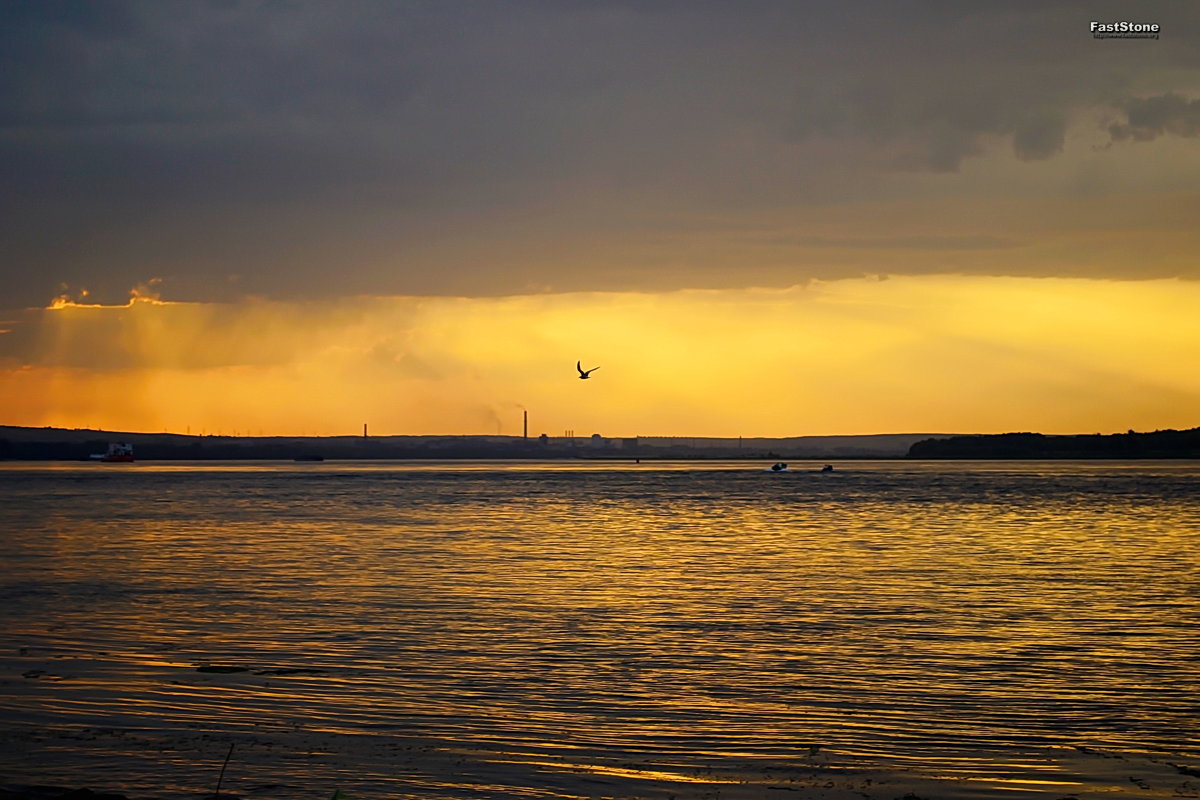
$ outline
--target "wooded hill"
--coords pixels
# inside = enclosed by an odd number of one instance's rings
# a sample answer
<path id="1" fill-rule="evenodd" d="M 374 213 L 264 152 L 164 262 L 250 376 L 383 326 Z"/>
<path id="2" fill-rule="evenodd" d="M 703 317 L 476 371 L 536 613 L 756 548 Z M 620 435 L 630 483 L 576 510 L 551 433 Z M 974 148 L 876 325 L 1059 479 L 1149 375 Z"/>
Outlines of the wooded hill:
<path id="1" fill-rule="evenodd" d="M 1186 430 L 1165 430 L 1141 433 L 1132 431 L 1118 434 L 1052 435 L 1025 432 L 988 435 L 970 435 L 924 440 L 913 444 L 908 453 L 908 458 L 919 459 L 1129 459 L 1200 458 L 1200 427 Z"/>

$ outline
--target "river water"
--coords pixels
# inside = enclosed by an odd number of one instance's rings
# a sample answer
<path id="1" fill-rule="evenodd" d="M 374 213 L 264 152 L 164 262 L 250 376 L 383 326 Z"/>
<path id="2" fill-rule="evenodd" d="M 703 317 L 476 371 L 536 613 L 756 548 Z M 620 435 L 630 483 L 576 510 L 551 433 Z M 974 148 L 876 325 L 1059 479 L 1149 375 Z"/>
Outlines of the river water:
<path id="1" fill-rule="evenodd" d="M 781 790 L 892 799 L 919 784 L 927 797 L 1200 797 L 1200 464 L 1193 462 L 846 462 L 827 475 L 808 463 L 774 475 L 751 463 L 580 463 L 272 462 L 0 465 L 0 781 L 84 786 L 172 800 L 210 793 L 228 755 L 224 791 L 256 798 L 326 798 L 337 788 L 356 798 L 782 797 Z"/>

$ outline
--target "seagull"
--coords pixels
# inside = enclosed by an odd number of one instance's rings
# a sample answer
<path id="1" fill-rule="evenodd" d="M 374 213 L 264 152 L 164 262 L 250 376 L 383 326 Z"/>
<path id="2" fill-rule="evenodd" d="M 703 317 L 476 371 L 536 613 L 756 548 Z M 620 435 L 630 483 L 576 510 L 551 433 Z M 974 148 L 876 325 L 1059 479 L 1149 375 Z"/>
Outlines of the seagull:
<path id="1" fill-rule="evenodd" d="M 579 372 L 579 379 L 587 379 L 590 377 L 590 373 L 594 371 L 600 367 L 596 367 L 588 370 L 583 370 L 579 361 L 577 361 L 577 369 Z"/>

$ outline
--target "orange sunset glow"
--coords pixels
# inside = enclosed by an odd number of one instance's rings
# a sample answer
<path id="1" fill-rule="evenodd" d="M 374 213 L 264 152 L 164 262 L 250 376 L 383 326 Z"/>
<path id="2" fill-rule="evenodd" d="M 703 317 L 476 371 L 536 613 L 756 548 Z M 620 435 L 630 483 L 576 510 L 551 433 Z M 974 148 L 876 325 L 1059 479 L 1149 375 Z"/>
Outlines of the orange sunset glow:
<path id="1" fill-rule="evenodd" d="M 554 294 L 496 298 L 355 298 L 318 302 L 167 303 L 140 296 L 112 308 L 61 301 L 22 320 L 38 335 L 29 342 L 30 361 L 0 373 L 7 419 L 22 425 L 280 435 L 353 433 L 365 421 L 378 433 L 518 434 L 522 409 L 529 409 L 536 431 L 641 435 L 753 436 L 935 430 L 1086 432 L 1188 425 L 1200 399 L 1200 376 L 1188 366 L 1200 360 L 1200 285 L 1175 279 L 1139 282 L 935 276 L 819 282 L 789 289 Z M 574 361 L 602 366 L 587 383 L 575 379 Z"/>
<path id="2" fill-rule="evenodd" d="M 189 7 L 184 14 L 136 2 L 117 15 L 16 15 L 27 44 L 11 50 L 0 150 L 6 177 L 0 293 L 0 424 L 228 434 L 400 434 L 518 434 L 524 409 L 534 431 L 557 435 L 791 436 L 915 432 L 1109 432 L 1189 427 L 1197 424 L 1200 284 L 1200 73 L 1194 67 L 1195 9 L 1163 4 L 1155 39 L 1098 38 L 1070 4 L 907 11 L 762 3 L 749 10 L 600 3 L 546 10 L 521 2 L 471 14 L 369 3 L 351 15 L 306 2 L 280 17 L 252 3 Z M 577 359 L 602 368 L 585 383 L 574 379 Z"/>

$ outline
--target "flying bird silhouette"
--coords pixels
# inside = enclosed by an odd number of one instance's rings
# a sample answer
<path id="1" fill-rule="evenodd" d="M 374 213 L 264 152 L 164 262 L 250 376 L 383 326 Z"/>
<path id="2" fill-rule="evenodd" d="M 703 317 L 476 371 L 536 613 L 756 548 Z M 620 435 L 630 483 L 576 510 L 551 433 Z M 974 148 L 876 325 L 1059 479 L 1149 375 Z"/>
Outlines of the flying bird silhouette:
<path id="1" fill-rule="evenodd" d="M 577 360 L 577 369 L 579 372 L 579 379 L 588 379 L 591 372 L 593 372 L 597 369 L 599 369 L 599 367 L 592 368 L 586 371 L 582 369 L 581 363 Z"/>

